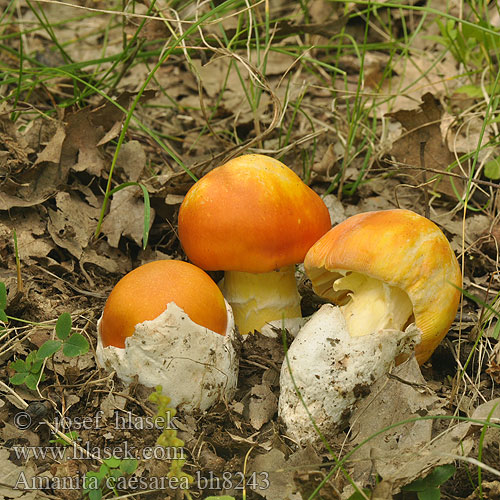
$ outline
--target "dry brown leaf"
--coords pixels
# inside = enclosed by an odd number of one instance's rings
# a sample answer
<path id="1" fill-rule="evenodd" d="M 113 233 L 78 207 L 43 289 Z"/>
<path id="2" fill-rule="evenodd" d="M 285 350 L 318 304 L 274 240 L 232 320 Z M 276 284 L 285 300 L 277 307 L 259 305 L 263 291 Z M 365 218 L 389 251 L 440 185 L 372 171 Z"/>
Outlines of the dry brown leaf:
<path id="1" fill-rule="evenodd" d="M 30 334 L 30 342 L 39 348 L 40 346 L 44 344 L 47 340 L 52 339 L 54 333 L 49 330 L 45 329 L 37 329 L 36 326 Z"/>
<path id="2" fill-rule="evenodd" d="M 456 456 L 467 456 L 473 448 L 474 441 L 471 437 L 466 437 L 470 424 L 463 423 L 457 425 L 431 443 L 414 450 L 406 449 L 390 460 L 384 455 L 380 456 L 375 452 L 372 457 L 377 472 L 386 480 L 393 483 L 395 493 L 401 487 L 419 478 L 424 477 L 430 473 L 432 469 L 440 465 L 451 463 Z"/>
<path id="3" fill-rule="evenodd" d="M 337 160 L 337 156 L 334 149 L 334 146 L 331 142 L 327 147 L 325 151 L 320 155 L 319 160 L 314 163 L 312 169 L 315 174 L 315 179 L 325 182 L 329 182 L 333 179 L 334 175 L 338 173 L 339 167 L 335 168 Z"/>
<path id="4" fill-rule="evenodd" d="M 65 154 L 64 145 L 67 140 L 67 128 L 60 123 L 53 129 L 54 134 L 45 147 L 38 155 L 33 167 L 23 171 L 13 179 L 9 179 L 0 195 L 0 210 L 7 210 L 13 207 L 25 207 L 40 204 L 54 194 L 58 188 L 66 182 L 70 166 L 65 161 Z"/>
<path id="5" fill-rule="evenodd" d="M 209 97 L 213 99 L 221 98 L 220 105 L 227 110 L 233 112 L 237 110 L 239 123 L 247 123 L 253 120 L 254 115 L 241 81 L 238 76 L 233 64 L 237 65 L 243 78 L 244 84 L 248 86 L 249 78 L 249 74 L 247 69 L 240 63 L 228 57 L 221 57 L 213 59 L 202 66 L 201 60 L 193 60 L 193 63 L 200 76 L 201 82 Z M 255 111 L 255 116 L 262 117 L 270 101 L 269 95 L 264 92 L 261 96 L 258 107 Z M 199 108 L 199 98 L 193 96 L 194 100 L 192 104 Z"/>
<path id="6" fill-rule="evenodd" d="M 129 39 L 137 35 L 141 39 L 152 41 L 160 39 L 164 40 L 168 37 L 170 33 L 167 27 L 168 23 L 160 18 L 156 19 L 145 19 L 144 25 L 138 33 L 138 28 L 143 20 L 131 16 L 129 19 L 127 16 L 127 23 L 124 30 Z M 149 13 L 145 2 L 138 2 L 133 8 L 134 13 L 137 15 L 143 15 L 147 16 Z"/>
<path id="7" fill-rule="evenodd" d="M 500 500 L 500 481 L 496 481 L 488 482 L 486 481 L 482 483 L 482 495 L 485 500 Z M 473 491 L 475 492 L 469 496 L 466 500 L 477 500 L 478 496 L 477 491 Z"/>
<path id="8" fill-rule="evenodd" d="M 309 13 L 311 21 L 315 23 L 321 23 L 326 21 L 334 14 L 335 4 L 326 0 L 311 0 L 308 5 Z"/>
<path id="9" fill-rule="evenodd" d="M 166 205 L 181 205 L 184 199 L 184 195 L 168 194 L 167 195 L 164 201 Z"/>
<path id="10" fill-rule="evenodd" d="M 386 114 L 401 123 L 406 131 L 400 138 L 395 141 L 389 154 L 393 156 L 397 162 L 415 167 L 415 169 L 404 169 L 405 176 L 410 184 L 418 185 L 436 175 L 427 171 L 424 179 L 424 172 L 421 168 L 420 152 L 421 144 L 425 144 L 424 155 L 425 167 L 444 171 L 455 159 L 441 135 L 440 127 L 442 111 L 440 104 L 431 93 L 425 93 L 422 98 L 422 102 L 418 110 L 408 109 Z M 450 182 L 449 176 L 442 176 L 427 185 L 427 190 L 434 190 L 455 197 L 455 193 Z M 458 179 L 454 179 L 454 185 L 460 194 L 464 184 Z"/>
<path id="11" fill-rule="evenodd" d="M 386 480 L 392 482 L 396 491 L 402 486 L 409 483 L 418 478 L 425 477 L 434 467 L 452 462 L 458 456 L 467 456 L 471 451 L 474 445 L 474 438 L 469 435 L 471 427 L 475 427 L 481 432 L 482 426 L 466 421 L 449 428 L 431 441 L 416 448 L 404 450 L 390 461 L 385 456 L 372 455 L 376 471 Z M 481 405 L 473 412 L 471 419 L 494 421 L 498 422 L 500 415 L 500 397 Z M 489 428 L 490 436 L 496 435 L 498 440 L 498 430 Z"/>
<path id="12" fill-rule="evenodd" d="M 462 253 L 464 241 L 466 247 L 470 245 L 474 247 L 478 245 L 480 238 L 489 234 L 489 228 L 492 222 L 488 216 L 481 214 L 470 215 L 465 221 L 465 225 L 461 217 L 456 220 L 451 219 L 449 211 L 437 210 L 431 215 L 431 219 L 439 226 L 451 234 L 450 242 L 452 249 L 459 255 Z"/>
<path id="13" fill-rule="evenodd" d="M 53 359 L 49 359 L 47 362 L 47 367 L 66 379 L 70 383 L 76 383 L 82 373 L 96 366 L 94 353 L 90 352 L 74 357 L 69 358 L 63 354 L 62 349 L 54 355 Z M 67 401 L 66 401 L 67 405 L 71 404 Z M 75 401 L 79 401 L 79 397 L 78 399 Z"/>
<path id="14" fill-rule="evenodd" d="M 338 19 L 330 20 L 320 23 L 310 23 L 294 24 L 287 20 L 283 20 L 277 23 L 278 27 L 276 34 L 278 36 L 287 36 L 304 34 L 305 33 L 314 35 L 318 35 L 322 37 L 329 38 L 338 34 L 338 33 L 345 25 L 348 19 L 348 16 L 343 16 Z"/>
<path id="15" fill-rule="evenodd" d="M 52 464 L 50 468 L 50 472 L 54 478 L 55 477 L 63 478 L 63 481 L 70 477 L 76 481 L 79 475 L 81 476 L 86 470 L 85 461 L 81 460 L 73 460 L 67 459 L 62 462 Z M 73 489 L 68 489 L 60 488 L 55 490 L 56 495 L 63 500 L 79 500 L 81 497 L 81 491 L 75 488 Z M 67 448 L 66 453 L 66 457 L 71 455 L 72 448 Z"/>
<path id="16" fill-rule="evenodd" d="M 100 408 L 103 412 L 103 421 L 105 424 L 108 419 L 112 420 L 114 418 L 115 410 L 124 410 L 127 402 L 126 398 L 122 396 L 116 395 L 110 392 L 100 403 Z M 130 387 L 126 387 L 123 392 L 128 393 Z"/>
<path id="17" fill-rule="evenodd" d="M 255 458 L 250 466 L 250 471 L 255 472 L 258 481 L 260 478 L 260 473 L 268 474 L 269 486 L 260 480 L 258 484 L 262 489 L 256 488 L 255 492 L 267 499 L 278 500 L 303 500 L 293 480 L 294 473 L 292 470 L 286 471 L 284 469 L 286 462 L 284 453 L 277 449 L 273 449 L 265 454 L 259 455 Z"/>
<path id="18" fill-rule="evenodd" d="M 58 188 L 66 181 L 68 170 L 59 164 L 50 162 L 40 162 L 35 167 L 24 171 L 14 179 L 8 179 L 4 185 L 0 197 L 0 210 L 8 210 L 14 207 L 27 207 L 39 204 L 51 197 Z"/>
<path id="19" fill-rule="evenodd" d="M 335 195 L 331 194 L 324 196 L 323 200 L 328 209 L 332 226 L 336 225 L 345 220 L 347 216 L 345 212 L 344 208 L 342 204 Z"/>
<path id="20" fill-rule="evenodd" d="M 490 356 L 488 363 L 488 368 L 486 371 L 492 378 L 497 384 L 500 384 L 500 343 L 497 343 Z"/>
<path id="21" fill-rule="evenodd" d="M 8 422 L 3 422 L 3 427 L 0 431 L 0 436 L 3 441 L 24 439 L 26 443 L 27 442 L 29 446 L 40 446 L 40 437 L 36 433 L 29 429 L 20 429 L 14 425 L 13 425 Z"/>
<path id="22" fill-rule="evenodd" d="M 142 246 L 142 242 L 144 227 L 144 203 L 142 191 L 138 186 L 131 186 L 115 193 L 111 201 L 109 214 L 105 218 L 101 229 L 103 234 L 107 236 L 109 245 L 117 249 L 121 236 L 129 237 L 135 241 L 138 246 Z M 154 219 L 155 211 L 151 207 L 150 228 Z"/>
<path id="23" fill-rule="evenodd" d="M 130 256 L 126 255 L 119 250 L 111 247 L 105 241 L 101 241 L 97 246 L 99 253 L 92 248 L 86 248 L 83 253 L 80 259 L 80 264 L 83 268 L 87 268 L 87 264 L 92 264 L 101 268 L 110 273 L 123 275 L 130 271 L 132 267 Z"/>
<path id="24" fill-rule="evenodd" d="M 17 132 L 14 125 L 6 118 L 2 117 L 0 123 L 0 133 L 4 130 L 3 142 L 8 146 L 7 153 L 0 156 L 5 171 L 10 174 L 14 171 L 20 170 L 19 166 L 23 163 L 24 167 L 15 178 L 8 178 L 0 196 L 0 210 L 5 210 L 17 206 L 30 206 L 38 204 L 46 200 L 66 181 L 69 170 L 86 171 L 93 175 L 99 176 L 106 164 L 103 154 L 98 147 L 119 135 L 124 115 L 123 111 L 111 102 L 106 101 L 101 106 L 89 106 L 66 116 L 66 124 L 59 123 L 52 138 L 40 153 L 32 167 L 29 166 L 27 154 L 29 150 L 26 142 Z M 127 108 L 134 94 L 127 92 L 119 96 L 115 101 L 123 108 Z M 142 100 L 150 99 L 155 92 L 144 92 Z M 11 157 L 17 151 L 22 157 L 17 155 L 13 164 Z"/>
<path id="25" fill-rule="evenodd" d="M 118 136 L 121 130 L 122 126 L 122 125 L 121 121 L 116 121 L 102 138 L 98 141 L 96 145 L 101 146 L 109 142 Z"/>
<path id="26" fill-rule="evenodd" d="M 11 214 L 4 213 L 0 214 L 0 247 L 9 252 L 8 256 L 14 259 L 14 247 L 13 232 L 15 229 L 17 236 L 19 254 L 21 261 L 25 264 L 29 264 L 36 263 L 38 259 L 47 256 L 47 254 L 56 247 L 49 238 L 44 237 L 45 233 L 46 225 L 37 209 L 28 207 L 21 212 L 11 212 Z M 13 261 L 7 263 L 13 265 Z"/>
<path id="27" fill-rule="evenodd" d="M 392 495 L 393 484 L 388 481 L 382 480 L 376 484 L 372 491 L 371 495 L 370 500 L 392 500 L 393 496 Z"/>
<path id="28" fill-rule="evenodd" d="M 121 147 L 117 160 L 117 168 L 123 170 L 126 181 L 135 182 L 140 178 L 146 164 L 146 156 L 144 149 L 139 141 L 132 140 Z"/>
<path id="29" fill-rule="evenodd" d="M 494 146 L 485 146 L 491 139 L 496 136 L 495 128 L 491 125 L 484 126 L 484 117 L 473 114 L 472 116 L 464 116 L 462 120 L 457 120 L 455 116 L 445 113 L 443 119 L 441 128 L 442 136 L 446 138 L 449 149 L 455 152 L 459 155 L 464 154 L 474 154 L 479 149 L 478 157 L 479 166 L 495 153 L 496 149 Z"/>
<path id="30" fill-rule="evenodd" d="M 471 416 L 471 419 L 488 421 L 497 425 L 500 424 L 500 398 L 496 398 L 481 405 L 475 409 Z M 497 428 L 488 426 L 484 434 L 483 444 L 486 448 L 491 443 L 500 443 L 500 430 Z M 471 424 L 475 427 L 479 427 L 480 431 L 483 427 L 478 424 Z"/>
<path id="31" fill-rule="evenodd" d="M 415 358 L 414 357 L 393 370 L 393 377 L 387 376 L 382 378 L 372 386 L 370 396 L 360 401 L 350 420 L 352 432 L 354 436 L 353 444 L 359 444 L 382 429 L 402 421 L 427 414 L 438 406 L 439 400 L 432 391 L 427 388 Z M 400 454 L 405 451 L 418 449 L 430 441 L 432 429 L 432 420 L 421 420 L 393 428 L 380 434 L 361 447 L 351 458 L 356 464 L 353 474 L 354 479 L 364 485 L 368 484 L 373 468 L 372 459 L 374 455 L 379 456 L 379 470 L 384 470 L 384 459 L 389 463 L 397 460 Z M 380 475 L 386 479 L 385 474 Z"/>
<path id="32" fill-rule="evenodd" d="M 389 111 L 394 112 L 413 107 L 415 103 L 426 94 L 430 92 L 436 96 L 449 95 L 459 85 L 457 80 L 448 77 L 456 73 L 457 64 L 453 57 L 447 57 L 437 60 L 436 52 L 428 52 L 421 55 L 413 54 L 409 57 L 399 58 L 391 62 L 392 78 L 386 78 L 374 99 L 382 102 L 377 102 L 374 109 L 378 116 L 382 116 Z M 391 100 L 386 98 L 388 94 L 394 96 Z M 378 97 L 379 93 L 383 97 Z"/>
<path id="33" fill-rule="evenodd" d="M 88 106 L 67 116 L 66 135 L 61 154 L 61 164 L 76 171 L 86 171 L 93 175 L 99 176 L 107 164 L 101 151 L 100 147 L 118 136 L 121 130 L 121 126 L 125 116 L 122 110 L 113 103 L 107 100 L 97 106 Z M 116 98 L 116 103 L 122 108 L 127 109 L 135 94 L 130 92 L 125 92 Z M 155 96 L 155 91 L 145 91 L 141 97 L 141 103 Z"/>
<path id="34" fill-rule="evenodd" d="M 105 160 L 97 145 L 104 135 L 103 128 L 92 122 L 92 110 L 89 106 L 67 116 L 66 135 L 62 148 L 61 159 L 61 164 L 66 166 L 78 172 L 85 171 L 93 175 L 99 176 L 102 170 L 105 166 Z"/>
<path id="35" fill-rule="evenodd" d="M 209 448 L 209 447 L 205 446 L 201 449 L 198 460 L 201 466 L 205 469 L 219 473 L 223 473 L 226 462 L 224 459 L 218 456 Z"/>
<path id="36" fill-rule="evenodd" d="M 168 37 L 169 33 L 165 22 L 161 20 L 154 20 L 148 19 L 140 33 L 141 38 L 144 38 L 149 41 L 152 41 L 160 39 L 164 39 Z M 136 25 L 133 29 L 133 36 L 137 30 Z"/>
<path id="37" fill-rule="evenodd" d="M 52 238 L 57 245 L 68 250 L 75 258 L 80 259 L 84 250 L 88 245 L 93 235 L 99 215 L 99 210 L 88 205 L 84 202 L 74 193 L 59 192 L 56 196 L 56 200 L 57 210 L 49 209 L 49 221 L 47 225 L 48 230 Z"/>
<path id="38" fill-rule="evenodd" d="M 66 131 L 62 124 L 58 122 L 56 130 L 54 134 L 50 140 L 47 145 L 37 156 L 37 160 L 35 161 L 35 165 L 45 162 L 56 164 L 60 163 L 61 157 L 61 153 L 64 141 L 66 137 Z"/>
<path id="39" fill-rule="evenodd" d="M 14 487 L 19 480 L 25 478 L 28 483 L 36 474 L 35 466 L 32 464 L 31 460 L 19 467 L 9 460 L 10 453 L 8 449 L 0 448 L 0 498 L 15 498 L 21 500 L 36 500 L 40 497 L 39 492 L 35 490 L 26 492 L 21 489 L 14 489 Z"/>
<path id="40" fill-rule="evenodd" d="M 29 148 L 25 139 L 19 134 L 15 125 L 11 120 L 8 114 L 2 114 L 0 117 L 0 147 L 1 151 L 0 160 L 0 176 L 9 175 L 25 168 L 29 166 L 28 153 L 32 152 Z"/>
<path id="41" fill-rule="evenodd" d="M 320 464 L 321 460 L 313 449 L 314 448 L 308 446 L 291 455 L 286 461 L 284 453 L 275 448 L 264 454 L 258 455 L 254 458 L 249 467 L 250 473 L 255 472 L 255 476 L 258 483 L 263 489 L 256 488 L 254 491 L 265 498 L 272 500 L 301 500 L 303 498 L 294 482 L 295 472 L 300 469 L 307 470 L 316 464 Z M 269 482 L 268 486 L 264 481 L 266 476 Z"/>
<path id="42" fill-rule="evenodd" d="M 270 421 L 277 411 L 277 405 L 278 401 L 277 398 L 268 385 L 264 384 L 260 384 L 253 387 L 250 394 L 249 411 L 249 421 L 254 429 L 258 430 L 266 423 Z"/>
<path id="43" fill-rule="evenodd" d="M 51 23 L 51 32 L 64 47 L 65 52 L 76 62 L 93 60 L 99 61 L 104 57 L 115 55 L 122 50 L 123 36 L 115 30 L 109 30 L 106 40 L 106 44 L 102 44 L 102 33 L 108 28 L 109 18 L 105 15 L 90 16 L 83 22 L 66 22 L 70 19 L 74 19 L 80 11 L 68 5 L 58 2 L 40 4 L 39 8 L 43 9 L 44 15 Z M 56 67 L 64 64 L 59 51 L 49 50 L 50 36 L 45 32 L 41 32 L 40 35 L 30 40 L 30 49 L 39 53 L 45 52 L 54 59 L 54 55 L 59 56 L 56 60 L 47 61 L 48 65 Z M 23 9 L 20 21 L 29 25 L 35 25 L 39 22 L 33 9 Z M 111 66 L 112 62 L 96 62 L 103 69 Z M 87 66 L 88 71 L 92 71 L 93 66 Z M 96 3 L 94 7 L 100 7 Z M 80 43 L 75 43 L 76 39 Z"/>

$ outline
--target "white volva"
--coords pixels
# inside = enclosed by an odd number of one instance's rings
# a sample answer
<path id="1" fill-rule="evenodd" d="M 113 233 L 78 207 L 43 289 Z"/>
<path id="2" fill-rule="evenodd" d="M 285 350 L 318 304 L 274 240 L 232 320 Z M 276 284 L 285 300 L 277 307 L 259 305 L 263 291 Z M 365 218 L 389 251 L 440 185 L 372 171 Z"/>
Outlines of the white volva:
<path id="1" fill-rule="evenodd" d="M 319 441 L 319 436 L 310 420 L 313 419 L 317 427 L 327 439 L 339 431 L 339 427 L 348 416 L 356 401 L 366 394 L 373 382 L 386 373 L 398 355 L 411 352 L 420 340 L 420 331 L 413 323 L 404 330 L 385 329 L 361 336 L 351 336 L 341 308 L 328 304 L 317 311 L 299 332 L 288 351 L 288 357 L 282 365 L 280 384 L 279 414 L 287 428 L 287 433 L 298 442 L 304 444 Z M 303 402 L 299 398 L 296 389 L 300 392 Z"/>
<path id="2" fill-rule="evenodd" d="M 226 335 L 223 336 L 193 322 L 184 311 L 172 302 L 162 314 L 153 320 L 136 325 L 134 334 L 126 339 L 125 348 L 119 348 L 112 346 L 103 347 L 99 335 L 96 353 L 99 364 L 108 371 L 116 371 L 118 377 L 128 383 L 132 382 L 136 376 L 141 384 L 151 387 L 161 385 L 164 394 L 171 398 L 171 405 L 190 411 L 196 408 L 205 410 L 220 400 L 231 398 L 236 387 L 238 372 L 238 359 L 233 344 L 235 336 L 234 319 L 230 306 L 226 303 L 228 318 Z"/>

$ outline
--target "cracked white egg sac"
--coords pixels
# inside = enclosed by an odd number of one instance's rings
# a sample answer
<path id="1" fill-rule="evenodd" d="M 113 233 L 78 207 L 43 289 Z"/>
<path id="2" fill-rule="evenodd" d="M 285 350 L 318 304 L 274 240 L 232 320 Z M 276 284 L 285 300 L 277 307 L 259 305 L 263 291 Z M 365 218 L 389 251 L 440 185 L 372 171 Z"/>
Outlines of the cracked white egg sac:
<path id="1" fill-rule="evenodd" d="M 370 387 L 375 381 L 388 371 L 398 354 L 411 353 L 420 340 L 421 332 L 414 324 L 409 325 L 404 332 L 396 330 L 383 330 L 359 337 L 351 337 L 347 329 L 344 315 L 339 307 L 327 303 L 312 316 L 300 331 L 288 350 L 288 363 L 286 357 L 282 365 L 280 383 L 279 414 L 286 427 L 289 436 L 301 444 L 320 441 L 320 437 L 313 425 L 312 420 L 327 440 L 337 433 L 348 417 L 356 401 L 369 393 Z M 296 391 L 300 391 L 301 399 Z"/>
<path id="2" fill-rule="evenodd" d="M 137 324 L 134 333 L 125 339 L 125 348 L 110 346 L 104 347 L 99 334 L 96 353 L 99 365 L 108 371 L 115 371 L 120 379 L 127 383 L 131 382 L 137 377 L 138 382 L 146 386 L 153 387 L 161 384 L 164 394 L 171 398 L 171 404 L 188 412 L 194 409 L 206 410 L 218 401 L 231 399 L 237 385 L 238 369 L 238 357 L 234 346 L 235 336 L 234 319 L 230 306 L 226 303 L 226 309 L 228 313 L 226 335 L 221 335 L 193 322 L 186 313 L 172 301 L 163 313 L 154 319 Z M 100 333 L 101 319 L 97 325 Z"/>

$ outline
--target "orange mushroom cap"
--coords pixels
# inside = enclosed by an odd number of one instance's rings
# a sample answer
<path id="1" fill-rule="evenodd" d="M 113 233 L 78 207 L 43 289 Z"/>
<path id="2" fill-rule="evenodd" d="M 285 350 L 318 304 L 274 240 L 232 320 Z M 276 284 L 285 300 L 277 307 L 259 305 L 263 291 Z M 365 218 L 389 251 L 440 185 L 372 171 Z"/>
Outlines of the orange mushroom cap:
<path id="1" fill-rule="evenodd" d="M 226 334 L 227 320 L 227 311 L 223 295 L 213 280 L 202 270 L 187 262 L 172 260 L 161 260 L 145 264 L 125 275 L 114 287 L 106 302 L 100 325 L 100 335 L 104 348 L 109 345 L 121 348 L 125 348 L 125 339 L 133 334 L 136 325 L 147 320 L 153 320 L 166 310 L 168 304 L 173 302 L 182 309 L 196 323 L 222 335 Z"/>
<path id="2" fill-rule="evenodd" d="M 204 269 L 263 273 L 301 262 L 311 245 L 331 227 L 329 212 L 321 198 L 303 182 L 294 172 L 279 161 L 263 155 L 252 154 L 238 157 L 211 171 L 196 183 L 188 192 L 179 211 L 179 237 L 186 254 L 192 262 Z"/>
<path id="3" fill-rule="evenodd" d="M 428 219 L 408 210 L 388 210 L 358 214 L 349 218 L 333 228 L 312 247 L 305 258 L 305 269 L 317 293 L 335 302 L 346 294 L 332 290 L 332 284 L 341 275 L 336 271 L 352 271 L 364 274 L 404 290 L 412 303 L 415 322 L 422 332 L 422 340 L 416 349 L 417 359 L 421 364 L 427 360 L 449 329 L 455 317 L 460 299 L 462 282 L 460 267 L 448 241 L 440 229 Z"/>

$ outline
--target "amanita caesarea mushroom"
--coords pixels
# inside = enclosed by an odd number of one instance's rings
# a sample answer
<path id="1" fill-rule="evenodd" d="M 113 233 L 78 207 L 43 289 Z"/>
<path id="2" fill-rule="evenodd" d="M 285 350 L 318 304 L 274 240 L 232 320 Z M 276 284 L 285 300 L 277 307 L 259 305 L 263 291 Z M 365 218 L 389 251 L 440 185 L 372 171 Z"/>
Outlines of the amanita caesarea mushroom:
<path id="1" fill-rule="evenodd" d="M 290 169 L 280 162 L 264 155 L 251 154 L 238 157 L 211 171 L 196 183 L 188 192 L 180 208 L 178 224 L 180 241 L 189 259 L 198 266 L 206 270 L 224 270 L 225 274 L 222 286 L 223 293 L 233 309 L 236 324 L 242 335 L 257 330 L 270 321 L 301 316 L 300 301 L 294 274 L 294 264 L 302 262 L 306 253 L 314 242 L 331 228 L 328 210 L 319 196 L 313 191 Z"/>
<path id="2" fill-rule="evenodd" d="M 312 282 L 315 292 L 341 306 L 351 336 L 362 336 L 385 328 L 400 329 L 413 320 L 422 332 L 422 341 L 416 348 L 416 357 L 421 365 L 427 360 L 448 331 L 455 317 L 460 299 L 462 282 L 460 267 L 447 239 L 442 232 L 432 221 L 409 210 L 386 210 L 359 214 L 348 219 L 331 230 L 311 248 L 305 260 L 305 269 Z"/>
<path id="3" fill-rule="evenodd" d="M 135 379 L 147 386 L 162 385 L 164 393 L 172 399 L 172 404 L 189 411 L 195 408 L 206 409 L 219 400 L 230 397 L 236 386 L 238 367 L 236 352 L 233 346 L 234 336 L 234 321 L 231 309 L 216 284 L 204 271 L 189 263 L 173 260 L 161 260 L 145 264 L 130 272 L 120 280 L 109 295 L 101 318 L 98 323 L 97 360 L 102 367 L 116 371 L 117 375 L 127 383 Z"/>
<path id="4" fill-rule="evenodd" d="M 316 293 L 340 306 L 324 305 L 301 330 L 288 351 L 291 373 L 311 413 L 325 433 L 332 432 L 349 412 L 359 395 L 389 368 L 399 354 L 410 352 L 414 346 L 417 360 L 421 364 L 427 360 L 447 332 L 456 315 L 462 282 L 460 268 L 448 241 L 440 229 L 428 219 L 408 210 L 389 210 L 358 214 L 349 218 L 333 228 L 313 245 L 306 256 L 304 266 Z M 317 437 L 294 388 L 286 361 L 281 373 L 280 413 L 290 433 L 300 440 Z"/>

